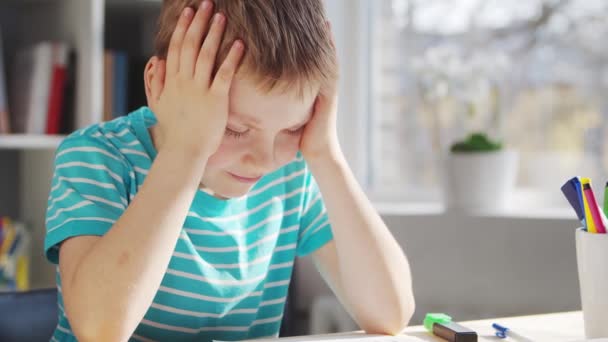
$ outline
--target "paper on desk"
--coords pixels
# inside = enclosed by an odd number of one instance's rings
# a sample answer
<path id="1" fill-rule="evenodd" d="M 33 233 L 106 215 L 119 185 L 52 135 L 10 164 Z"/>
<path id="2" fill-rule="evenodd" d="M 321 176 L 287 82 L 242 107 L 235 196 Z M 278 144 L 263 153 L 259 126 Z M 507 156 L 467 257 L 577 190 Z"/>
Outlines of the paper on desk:
<path id="1" fill-rule="evenodd" d="M 313 340 L 316 342 L 341 342 L 345 341 L 352 342 L 422 342 L 424 341 L 416 337 L 406 336 L 383 336 L 381 337 L 369 337 L 343 338 L 335 339 L 327 338 L 328 339 Z"/>
<path id="2" fill-rule="evenodd" d="M 296 339 L 292 341 L 303 341 L 326 342 L 425 342 L 418 338 L 410 336 L 362 336 L 352 337 L 336 336 L 335 338 L 325 337 L 296 338 Z M 268 340 L 262 339 L 257 341 L 272 341 L 277 342 L 281 339 L 276 339 Z M 225 342 L 215 340 L 212 342 Z M 288 337 L 287 341 L 291 340 Z"/>

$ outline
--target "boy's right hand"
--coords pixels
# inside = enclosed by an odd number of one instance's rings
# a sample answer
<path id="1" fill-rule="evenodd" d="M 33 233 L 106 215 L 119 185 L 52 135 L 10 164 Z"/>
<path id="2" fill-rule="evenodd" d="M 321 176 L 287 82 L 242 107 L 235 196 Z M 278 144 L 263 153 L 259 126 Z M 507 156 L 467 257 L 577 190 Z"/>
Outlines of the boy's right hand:
<path id="1" fill-rule="evenodd" d="M 155 76 L 152 82 L 150 107 L 157 117 L 160 137 L 157 148 L 162 149 L 169 147 L 192 152 L 198 157 L 207 158 L 217 150 L 224 135 L 228 116 L 229 92 L 234 75 L 244 53 L 244 44 L 238 40 L 234 42 L 227 56 L 213 78 L 214 65 L 226 24 L 226 17 L 218 12 L 211 19 L 213 12 L 213 3 L 205 0 L 196 12 L 191 8 L 185 9 L 179 19 L 171 39 L 166 61 L 158 60 L 155 67 Z"/>

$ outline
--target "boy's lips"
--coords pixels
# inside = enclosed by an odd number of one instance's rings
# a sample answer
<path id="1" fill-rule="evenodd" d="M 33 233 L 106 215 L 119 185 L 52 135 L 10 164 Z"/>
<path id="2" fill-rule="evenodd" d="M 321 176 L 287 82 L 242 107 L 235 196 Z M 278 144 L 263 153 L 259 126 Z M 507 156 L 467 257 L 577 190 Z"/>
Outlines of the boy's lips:
<path id="1" fill-rule="evenodd" d="M 228 172 L 232 177 L 241 182 L 246 183 L 254 183 L 261 179 L 261 176 L 252 177 L 248 177 L 240 176 L 230 172 Z"/>

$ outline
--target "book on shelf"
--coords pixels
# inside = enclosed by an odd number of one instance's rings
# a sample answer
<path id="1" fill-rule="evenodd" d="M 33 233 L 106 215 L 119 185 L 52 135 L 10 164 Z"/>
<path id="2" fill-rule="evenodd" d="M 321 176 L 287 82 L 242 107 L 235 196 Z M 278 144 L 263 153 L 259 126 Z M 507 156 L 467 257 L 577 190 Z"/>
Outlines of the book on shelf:
<path id="1" fill-rule="evenodd" d="M 103 121 L 109 121 L 125 114 L 146 104 L 145 87 L 143 79 L 144 69 L 148 58 L 130 55 L 123 51 L 108 49 L 104 51 L 104 87 Z"/>
<path id="2" fill-rule="evenodd" d="M 129 58 L 129 72 L 128 95 L 128 110 L 134 110 L 142 106 L 147 105 L 147 99 L 145 91 L 144 72 L 146 65 L 148 61 L 148 57 L 142 56 L 133 56 Z"/>
<path id="3" fill-rule="evenodd" d="M 72 101 L 74 97 L 68 95 L 69 84 L 74 78 L 69 75 L 73 72 L 72 54 L 67 44 L 62 42 L 48 41 L 43 41 L 33 45 L 21 48 L 16 51 L 15 60 L 9 91 L 9 102 L 11 106 L 11 133 L 40 134 L 55 134 L 66 133 L 63 122 L 66 118 L 67 100 Z"/>
<path id="4" fill-rule="evenodd" d="M 46 126 L 46 134 L 59 134 L 61 130 L 61 125 L 62 115 L 65 107 L 64 104 L 66 86 L 68 63 L 68 55 L 69 53 L 67 45 L 63 44 L 53 44 L 53 63 L 50 86 L 50 91 L 48 103 Z"/>
<path id="5" fill-rule="evenodd" d="M 108 121 L 126 114 L 129 110 L 128 103 L 128 99 L 129 67 L 129 57 L 126 52 L 115 50 L 104 50 L 104 105 L 103 120 Z"/>
<path id="6" fill-rule="evenodd" d="M 6 68 L 4 62 L 4 53 L 2 40 L 2 33 L 0 30 L 0 134 L 6 134 L 10 133 L 10 123 L 9 116 L 8 99 L 6 81 Z"/>
<path id="7" fill-rule="evenodd" d="M 64 93 L 62 117 L 60 121 L 60 134 L 70 134 L 75 128 L 75 122 L 76 86 L 76 75 L 77 55 L 74 49 L 69 49 L 68 58 L 68 66 L 66 74 L 65 91 Z"/>
<path id="8" fill-rule="evenodd" d="M 104 53 L 104 78 L 103 117 L 103 121 L 110 121 L 113 117 L 113 101 L 114 65 L 114 55 L 112 51 L 106 50 Z"/>
<path id="9" fill-rule="evenodd" d="M 129 67 L 128 62 L 128 56 L 126 52 L 120 51 L 114 51 L 114 64 L 113 62 L 114 71 L 113 77 L 114 83 L 113 106 L 113 118 L 127 114 L 128 108 L 127 104 L 128 86 L 128 71 Z"/>

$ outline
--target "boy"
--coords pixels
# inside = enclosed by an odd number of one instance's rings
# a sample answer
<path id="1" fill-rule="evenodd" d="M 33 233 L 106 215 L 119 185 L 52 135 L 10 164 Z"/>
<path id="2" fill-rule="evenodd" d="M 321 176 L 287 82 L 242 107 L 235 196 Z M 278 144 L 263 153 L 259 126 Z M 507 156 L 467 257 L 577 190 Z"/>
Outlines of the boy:
<path id="1" fill-rule="evenodd" d="M 233 340 L 277 336 L 295 256 L 312 254 L 318 269 L 361 328 L 374 333 L 397 333 L 406 326 L 414 310 L 409 268 L 406 257 L 357 184 L 342 155 L 336 134 L 337 70 L 334 49 L 320 0 L 220 0 L 197 3 L 190 0 L 164 0 L 154 55 L 147 64 L 144 76 L 148 105 L 123 118 L 77 131 L 65 140 L 58 149 L 48 209 L 45 250 L 50 261 L 58 265 L 59 323 L 52 340 L 65 341 Z"/>

